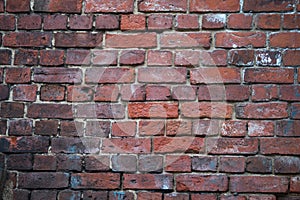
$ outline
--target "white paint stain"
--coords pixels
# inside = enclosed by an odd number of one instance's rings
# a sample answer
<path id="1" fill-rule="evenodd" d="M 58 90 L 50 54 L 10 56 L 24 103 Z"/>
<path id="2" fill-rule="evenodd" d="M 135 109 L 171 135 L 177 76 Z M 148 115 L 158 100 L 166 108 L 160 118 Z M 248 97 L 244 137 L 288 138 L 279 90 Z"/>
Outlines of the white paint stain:
<path id="1" fill-rule="evenodd" d="M 226 15 L 224 14 L 212 14 L 207 16 L 207 21 L 214 23 L 225 23 L 226 21 Z"/>

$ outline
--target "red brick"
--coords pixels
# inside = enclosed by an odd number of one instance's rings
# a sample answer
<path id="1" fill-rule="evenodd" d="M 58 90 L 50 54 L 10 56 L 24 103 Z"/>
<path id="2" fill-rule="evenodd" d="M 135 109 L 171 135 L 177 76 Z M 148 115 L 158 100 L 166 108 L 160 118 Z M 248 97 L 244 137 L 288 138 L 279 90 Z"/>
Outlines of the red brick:
<path id="1" fill-rule="evenodd" d="M 0 68 L 0 81 L 2 84 L 4 77 L 4 68 Z"/>
<path id="2" fill-rule="evenodd" d="M 281 25 L 281 16 L 278 14 L 258 14 L 256 18 L 256 27 L 260 29 L 269 29 L 273 30 L 280 29 Z"/>
<path id="3" fill-rule="evenodd" d="M 85 157 L 85 170 L 90 171 L 109 171 L 110 169 L 110 157 L 108 156 L 99 156 L 89 155 Z"/>
<path id="4" fill-rule="evenodd" d="M 201 118 L 205 117 L 210 118 L 231 118 L 233 111 L 233 110 L 232 106 L 226 103 L 216 102 L 212 103 L 208 102 L 186 102 L 181 105 L 181 114 L 183 117 L 192 118 Z"/>
<path id="5" fill-rule="evenodd" d="M 220 33 L 216 33 L 216 41 L 215 46 L 217 47 L 230 48 L 245 47 L 250 46 L 256 48 L 261 47 L 265 47 L 266 43 L 266 34 L 262 32 L 218 32 Z"/>
<path id="6" fill-rule="evenodd" d="M 64 155 L 62 154 L 57 156 L 57 170 L 60 171 L 81 171 L 82 169 L 82 157 L 77 155 Z"/>
<path id="7" fill-rule="evenodd" d="M 300 121 L 296 120 L 284 120 L 280 121 L 277 121 L 276 124 L 276 134 L 277 136 L 286 137 L 298 137 L 300 133 L 298 131 L 300 127 Z"/>
<path id="8" fill-rule="evenodd" d="M 111 126 L 110 122 L 106 121 L 88 121 L 87 123 L 86 121 L 85 136 L 91 136 L 107 138 L 109 136 L 110 130 L 110 126 Z"/>
<path id="9" fill-rule="evenodd" d="M 207 150 L 209 154 L 256 154 L 258 151 L 258 140 L 253 138 L 208 138 L 207 141 Z"/>
<path id="10" fill-rule="evenodd" d="M 112 138 L 110 139 L 103 139 L 102 142 L 102 149 L 101 149 L 103 153 L 124 153 L 129 154 L 127 153 L 133 154 L 131 153 L 137 154 L 141 154 L 150 153 L 151 149 L 151 143 L 150 138 Z"/>
<path id="11" fill-rule="evenodd" d="M 232 157 L 220 157 L 219 162 L 219 170 L 220 172 L 233 173 L 243 173 L 245 170 L 245 161 L 246 161 L 245 157 L 234 157 L 230 156 Z"/>
<path id="12" fill-rule="evenodd" d="M 3 65 L 10 65 L 11 63 L 12 54 L 10 50 L 5 49 L 1 49 L 3 50 L 0 50 L 0 64 Z"/>
<path id="13" fill-rule="evenodd" d="M 171 95 L 170 90 L 170 88 L 166 86 L 147 85 L 146 88 L 146 100 L 154 101 L 155 100 L 169 100 Z"/>
<path id="14" fill-rule="evenodd" d="M 178 116 L 178 103 L 163 103 L 155 102 L 153 103 L 129 103 L 128 106 L 128 112 L 129 118 L 177 118 Z"/>
<path id="15" fill-rule="evenodd" d="M 37 12 L 53 12 L 74 13 L 81 13 L 82 5 L 82 0 L 34 0 L 34 11 Z"/>
<path id="16" fill-rule="evenodd" d="M 50 47 L 51 45 L 51 40 L 52 36 L 51 33 L 37 32 L 13 32 L 6 34 L 3 38 L 3 46 L 10 47 Z"/>
<path id="17" fill-rule="evenodd" d="M 133 191 L 118 191 L 120 192 L 111 191 L 109 194 L 109 199 L 113 200 L 117 200 L 121 198 L 126 199 L 134 199 L 135 197 L 135 192 Z"/>
<path id="18" fill-rule="evenodd" d="M 278 154 L 295 155 L 299 155 L 300 153 L 300 149 L 298 148 L 300 140 L 299 138 L 261 138 L 260 141 L 260 150 L 262 154 Z"/>
<path id="19" fill-rule="evenodd" d="M 156 33 L 152 33 L 148 32 L 150 33 L 146 33 L 126 34 L 106 34 L 106 42 L 105 46 L 109 48 L 152 48 L 157 46 L 157 38 Z"/>
<path id="20" fill-rule="evenodd" d="M 65 99 L 65 90 L 66 90 L 64 86 L 58 85 L 44 85 L 41 87 L 40 98 L 43 101 L 61 101 Z"/>
<path id="21" fill-rule="evenodd" d="M 136 133 L 137 127 L 137 126 L 135 121 L 124 121 L 120 122 L 116 122 L 112 123 L 111 133 L 113 137 L 134 137 Z"/>
<path id="22" fill-rule="evenodd" d="M 256 63 L 257 65 L 268 66 L 277 66 L 281 65 L 282 56 L 280 51 L 268 51 L 264 50 L 266 51 L 256 51 Z"/>
<path id="23" fill-rule="evenodd" d="M 128 13 L 133 12 L 134 6 L 134 2 L 133 0 L 129 0 L 125 2 L 121 3 L 117 0 L 87 0 L 86 3 L 86 7 L 85 12 L 89 13 L 91 12 L 95 13 L 99 12 L 104 13 L 112 13 L 110 12 L 117 13 Z"/>
<path id="24" fill-rule="evenodd" d="M 224 0 L 226 1 L 220 0 L 213 1 L 207 0 L 191 0 L 190 3 L 190 11 L 193 12 L 234 12 L 239 11 L 240 7 L 240 4 L 238 0 Z"/>
<path id="25" fill-rule="evenodd" d="M 247 200 L 247 197 L 245 196 L 243 196 L 235 194 L 223 194 L 220 196 L 220 200 Z"/>
<path id="26" fill-rule="evenodd" d="M 299 29 L 300 27 L 300 15 L 298 14 L 286 14 L 282 16 L 284 17 L 283 20 L 283 25 L 282 25 L 284 29 Z"/>
<path id="27" fill-rule="evenodd" d="M 183 152 L 192 153 L 196 153 L 203 152 L 204 150 L 204 138 L 191 137 L 185 136 L 187 137 L 157 137 L 153 138 L 153 151 L 156 153 L 185 153 Z"/>
<path id="28" fill-rule="evenodd" d="M 104 66 L 113 65 L 117 65 L 118 53 L 118 51 L 112 50 L 97 50 L 93 52 L 94 57 L 93 55 L 92 63 L 95 65 Z"/>
<path id="29" fill-rule="evenodd" d="M 90 15 L 84 16 L 76 15 L 72 15 L 69 20 L 69 25 L 70 29 L 81 30 L 88 30 L 92 29 L 93 17 L 94 16 L 88 16 Z"/>
<path id="30" fill-rule="evenodd" d="M 7 121 L 5 120 L 0 120 L 0 135 L 6 135 L 7 125 Z"/>
<path id="31" fill-rule="evenodd" d="M 49 139 L 48 137 L 36 136 L 23 136 L 19 137 L 1 137 L 0 140 L 0 144 L 1 144 L 0 148 L 0 152 L 9 153 L 46 153 L 48 152 L 49 144 Z"/>
<path id="32" fill-rule="evenodd" d="M 87 191 L 83 191 L 82 194 L 84 200 L 95 199 L 100 198 L 100 200 L 104 198 L 104 200 L 106 200 L 108 197 L 108 191 L 101 191 L 85 190 Z"/>
<path id="33" fill-rule="evenodd" d="M 4 0 L 0 0 L 0 12 L 4 12 Z"/>
<path id="34" fill-rule="evenodd" d="M 94 101 L 103 101 L 116 102 L 118 99 L 119 94 L 119 90 L 118 86 L 114 85 L 101 85 L 103 86 L 98 86 L 95 88 Z"/>
<path id="35" fill-rule="evenodd" d="M 52 146 L 52 152 L 54 153 L 58 153 L 77 154 L 83 154 L 81 153 L 94 154 L 99 153 L 100 139 L 100 138 L 93 137 L 89 137 L 83 138 L 84 137 L 79 138 L 67 137 L 61 137 L 57 138 L 52 138 L 51 142 Z"/>
<path id="36" fill-rule="evenodd" d="M 247 122 L 245 121 L 233 120 L 229 120 L 231 121 L 226 121 L 222 124 L 221 135 L 221 136 L 226 137 L 245 137 L 247 133 Z"/>
<path id="37" fill-rule="evenodd" d="M 283 193 L 287 192 L 288 188 L 288 182 L 289 184 L 288 178 L 284 177 L 264 176 L 231 176 L 230 179 L 230 188 L 229 186 L 230 191 L 235 192 L 242 192 L 263 193 Z"/>
<path id="38" fill-rule="evenodd" d="M 203 66 L 227 66 L 227 51 L 225 50 L 214 50 L 212 51 L 200 51 L 200 64 Z"/>
<path id="39" fill-rule="evenodd" d="M 98 103 L 93 103 L 95 104 L 81 104 L 77 105 L 77 112 L 75 116 L 81 118 L 91 118 L 96 119 L 94 118 L 107 119 L 123 119 L 125 116 L 125 109 L 124 105 L 120 104 L 99 103 Z"/>
<path id="40" fill-rule="evenodd" d="M 91 52 L 89 50 L 69 49 L 71 50 L 67 50 L 66 57 L 66 59 L 65 63 L 69 65 L 89 65 L 91 61 Z"/>
<path id="41" fill-rule="evenodd" d="M 275 85 L 253 85 L 252 88 L 252 101 L 267 101 L 274 100 L 278 99 L 278 87 Z"/>
<path id="42" fill-rule="evenodd" d="M 147 173 L 152 172 L 162 172 L 163 170 L 163 156 L 153 155 L 147 155 L 143 156 L 143 155 L 139 157 L 138 164 L 138 170 L 141 172 L 149 172 Z"/>
<path id="43" fill-rule="evenodd" d="M 62 50 L 43 50 L 41 51 L 40 52 L 40 64 L 46 66 L 56 66 L 63 65 L 64 63 L 64 51 Z"/>
<path id="44" fill-rule="evenodd" d="M 37 65 L 38 63 L 38 52 L 37 50 L 23 49 L 19 49 L 15 51 L 15 55 L 14 62 L 15 65 Z"/>
<path id="45" fill-rule="evenodd" d="M 200 57 L 200 53 L 199 51 L 189 50 L 185 50 L 183 51 L 176 51 L 175 54 L 175 58 L 174 63 L 176 66 L 180 66 L 193 67 L 199 66 Z"/>
<path id="46" fill-rule="evenodd" d="M 57 192 L 58 191 L 48 190 L 35 190 L 31 192 L 31 200 L 40 200 L 45 199 L 52 200 L 56 200 Z"/>
<path id="47" fill-rule="evenodd" d="M 248 157 L 246 163 L 246 170 L 247 172 L 258 173 L 272 173 L 272 159 L 268 157 L 258 156 L 254 156 L 252 157 Z"/>
<path id="48" fill-rule="evenodd" d="M 94 93 L 93 89 L 87 86 L 68 86 L 67 89 L 67 101 L 73 101 L 80 102 L 91 101 L 93 99 Z"/>
<path id="49" fill-rule="evenodd" d="M 58 131 L 58 121 L 56 120 L 42 120 L 40 121 L 36 121 L 35 124 L 35 134 L 38 135 L 50 135 L 48 136 L 55 135 L 53 136 L 57 135 Z"/>
<path id="50" fill-rule="evenodd" d="M 203 15 L 202 20 L 202 28 L 205 29 L 219 29 L 224 28 L 224 27 L 226 24 L 226 15 L 224 14 L 205 14 L 207 15 Z"/>
<path id="51" fill-rule="evenodd" d="M 227 27 L 231 29 L 239 29 L 250 30 L 252 27 L 252 18 L 253 18 L 251 14 L 245 14 L 238 13 L 234 14 L 231 14 L 228 16 Z"/>
<path id="52" fill-rule="evenodd" d="M 270 35 L 270 47 L 274 47 L 289 48 L 299 48 L 300 46 L 300 33 L 296 32 L 282 32 L 278 33 L 274 33 Z"/>
<path id="53" fill-rule="evenodd" d="M 58 200 L 70 199 L 72 198 L 74 200 L 80 200 L 81 196 L 81 192 L 77 191 L 67 190 L 62 190 L 64 191 L 60 191 L 58 194 Z"/>
<path id="54" fill-rule="evenodd" d="M 172 93 L 172 99 L 177 100 L 182 100 L 191 101 L 195 100 L 196 96 L 196 88 L 188 86 L 175 86 L 174 88 L 173 86 Z"/>
<path id="55" fill-rule="evenodd" d="M 60 134 L 61 136 L 72 137 L 78 137 L 76 136 L 82 137 L 84 134 L 84 124 L 83 122 L 75 121 L 61 121 L 60 126 Z M 53 127 L 56 128 L 56 126 Z"/>
<path id="56" fill-rule="evenodd" d="M 33 78 L 35 82 L 44 83 L 81 83 L 82 79 L 82 73 L 81 69 L 75 68 L 68 68 L 60 67 L 62 68 L 57 67 L 55 68 L 35 68 Z"/>
<path id="57" fill-rule="evenodd" d="M 146 24 L 146 19 L 145 15 L 137 14 L 131 14 L 129 15 L 122 15 L 121 18 L 121 30 L 145 30 Z"/>
<path id="58" fill-rule="evenodd" d="M 254 56 L 254 50 L 230 50 L 229 53 L 229 64 L 232 64 L 238 66 L 253 66 L 254 64 L 255 57 Z"/>
<path id="59" fill-rule="evenodd" d="M 236 68 L 218 67 L 219 68 L 213 67 L 215 68 L 209 67 L 207 67 L 203 68 L 191 69 L 190 74 L 191 84 L 199 84 L 203 83 L 207 84 L 212 83 L 240 83 L 241 81 L 240 73 L 240 69 Z"/>
<path id="60" fill-rule="evenodd" d="M 150 192 L 140 191 L 142 192 L 138 192 L 137 195 L 137 200 L 161 200 L 162 198 L 162 193 L 156 192 Z"/>
<path id="61" fill-rule="evenodd" d="M 198 89 L 198 100 L 202 101 L 203 100 L 213 101 L 217 100 L 236 101 L 241 101 L 248 100 L 250 92 L 248 86 L 242 85 L 227 85 L 223 86 L 217 85 L 208 85 L 204 86 L 200 85 Z"/>
<path id="62" fill-rule="evenodd" d="M 56 14 L 52 15 L 46 15 L 43 20 L 44 24 L 44 30 L 66 30 L 67 28 L 67 24 L 68 16 L 59 14 Z"/>
<path id="63" fill-rule="evenodd" d="M 187 2 L 186 0 L 178 1 L 175 2 L 171 0 L 146 0 L 138 3 L 138 7 L 139 11 L 146 12 L 183 12 L 187 11 Z"/>
<path id="64" fill-rule="evenodd" d="M 33 158 L 31 154 L 12 154 L 7 157 L 7 166 L 8 170 L 21 170 L 19 171 L 26 170 L 32 170 L 32 166 Z"/>
<path id="65" fill-rule="evenodd" d="M 166 155 L 165 162 L 165 171 L 170 172 L 191 172 L 191 157 L 186 155 L 180 155 L 182 156 L 174 155 Z"/>
<path id="66" fill-rule="evenodd" d="M 28 107 L 28 111 L 27 116 L 31 118 L 55 118 L 68 119 L 72 119 L 74 114 L 72 108 L 72 106 L 67 104 L 46 104 L 34 103 L 36 104 L 32 104 Z"/>
<path id="67" fill-rule="evenodd" d="M 244 76 L 245 82 L 252 83 L 293 83 L 294 81 L 294 70 L 290 68 L 250 68 L 252 69 L 247 69 L 245 70 L 245 74 Z"/>
<path id="68" fill-rule="evenodd" d="M 130 83 L 134 81 L 134 70 L 131 68 L 105 68 L 97 68 L 93 67 L 95 68 L 88 68 L 86 71 L 85 77 L 85 81 L 88 83 L 103 83 L 101 84 L 108 83 Z"/>
<path id="69" fill-rule="evenodd" d="M 162 190 L 168 190 L 173 188 L 173 175 L 167 174 L 124 174 L 123 176 L 124 180 L 123 181 L 123 185 L 124 189 L 133 189 Z"/>
<path id="70" fill-rule="evenodd" d="M 236 117 L 239 118 L 246 119 L 250 118 L 259 119 L 276 119 L 285 118 L 288 116 L 287 109 L 287 103 L 244 103 L 242 104 L 238 104 L 236 107 Z"/>
<path id="71" fill-rule="evenodd" d="M 165 192 L 164 196 L 164 200 L 189 200 L 189 194 L 183 193 L 177 193 L 173 192 L 175 193 L 170 193 L 166 194 Z"/>
<path id="72" fill-rule="evenodd" d="M 218 159 L 217 157 L 209 156 L 194 156 L 192 159 L 192 171 L 207 172 L 215 172 L 217 171 Z"/>
<path id="73" fill-rule="evenodd" d="M 119 61 L 121 65 L 142 65 L 144 63 L 145 59 L 145 51 L 141 50 L 124 50 L 126 51 L 122 51 L 120 57 L 120 61 Z"/>
<path id="74" fill-rule="evenodd" d="M 140 68 L 138 71 L 138 80 L 139 82 L 150 83 L 184 83 L 186 82 L 186 78 L 187 70 L 184 68 L 174 68 L 168 67 L 164 68 L 158 67 L 150 67 L 148 68 Z"/>
<path id="75" fill-rule="evenodd" d="M 148 66 L 171 66 L 172 64 L 172 56 L 173 58 L 172 52 L 168 51 L 154 50 L 149 50 L 147 56 L 147 62 Z"/>
<path id="76" fill-rule="evenodd" d="M 298 66 L 300 65 L 300 61 L 299 56 L 300 58 L 300 51 L 298 50 L 288 50 L 284 52 L 283 59 L 283 65 L 286 66 Z"/>
<path id="77" fill-rule="evenodd" d="M 190 120 L 174 120 L 170 121 L 167 121 L 166 126 L 166 135 L 169 136 L 176 136 L 187 135 L 191 135 L 192 123 Z"/>
<path id="78" fill-rule="evenodd" d="M 248 124 L 248 135 L 251 137 L 271 136 L 275 135 L 274 134 L 275 127 L 274 122 L 270 121 L 249 121 Z"/>
<path id="79" fill-rule="evenodd" d="M 56 33 L 55 36 L 55 47 L 74 47 L 78 48 L 83 47 L 101 47 L 102 45 L 103 36 L 102 33 L 77 33 L 71 32 L 73 33 Z"/>
<path id="80" fill-rule="evenodd" d="M 290 183 L 290 191 L 293 192 L 300 192 L 300 177 L 292 177 Z"/>
<path id="81" fill-rule="evenodd" d="M 15 30 L 15 17 L 12 15 L 0 15 L 0 30 L 4 31 Z"/>
<path id="82" fill-rule="evenodd" d="M 275 157 L 274 162 L 274 172 L 277 174 L 299 174 L 300 172 L 300 158 L 298 157 L 284 156 L 280 156 L 282 157 Z"/>
<path id="83" fill-rule="evenodd" d="M 217 196 L 214 194 L 193 194 L 192 192 L 191 196 L 191 200 L 198 200 L 202 199 L 209 200 L 217 200 Z"/>
<path id="84" fill-rule="evenodd" d="M 173 17 L 172 15 L 160 14 L 150 14 L 148 18 L 148 29 L 151 30 L 165 30 L 172 29 L 173 23 Z"/>
<path id="85" fill-rule="evenodd" d="M 274 195 L 249 195 L 249 200 L 276 200 L 276 196 Z"/>
<path id="86" fill-rule="evenodd" d="M 118 29 L 119 27 L 119 17 L 115 15 L 111 15 L 107 14 L 109 15 L 102 15 L 96 16 L 95 24 L 95 28 L 97 29 L 104 30 L 111 30 Z"/>
<path id="87" fill-rule="evenodd" d="M 0 116 L 6 118 L 22 118 L 24 115 L 24 105 L 23 103 L 9 102 L 3 102 L 2 101 L 0 110 L 1 110 Z"/>
<path id="88" fill-rule="evenodd" d="M 289 0 L 277 2 L 278 1 L 260 0 L 245 0 L 244 3 L 243 11 L 261 12 L 269 12 L 288 11 L 292 11 L 293 9 L 293 0 Z"/>
<path id="89" fill-rule="evenodd" d="M 30 196 L 30 192 L 27 190 L 17 189 L 13 189 L 10 194 L 13 199 L 14 200 L 29 200 Z"/>
<path id="90" fill-rule="evenodd" d="M 92 173 L 81 173 L 77 174 L 73 174 L 71 177 L 71 188 L 76 189 L 119 189 L 120 187 L 120 174 L 114 173 L 96 173 L 98 174 Z"/>
<path id="91" fill-rule="evenodd" d="M 7 68 L 6 71 L 6 77 L 5 79 L 6 83 L 29 83 L 31 79 L 31 69 L 29 68 Z"/>
<path id="92" fill-rule="evenodd" d="M 138 130 L 139 136 L 160 136 L 164 135 L 165 131 L 165 122 L 163 121 L 155 121 L 153 120 L 149 121 L 144 120 L 139 122 L 139 128 Z"/>
<path id="93" fill-rule="evenodd" d="M 9 98 L 9 87 L 6 85 L 0 85 L 0 100 L 8 100 Z"/>
<path id="94" fill-rule="evenodd" d="M 35 14 L 31 15 L 27 15 L 21 16 L 18 18 L 18 29 L 32 30 L 36 30 L 41 29 L 42 25 L 42 17 L 40 15 L 36 15 Z"/>
<path id="95" fill-rule="evenodd" d="M 226 191 L 228 188 L 228 180 L 227 176 L 223 175 L 211 175 L 191 174 L 181 174 L 176 177 L 176 190 L 179 191 L 195 191 L 199 192 L 200 191 Z"/>
<path id="96" fill-rule="evenodd" d="M 211 44 L 211 34 L 206 32 L 200 32 L 202 33 L 195 32 L 181 33 L 175 32 L 177 33 L 163 33 L 160 38 L 161 47 L 164 48 L 191 48 L 195 47 L 197 48 L 201 47 L 205 48 L 209 48 Z"/>
<path id="97" fill-rule="evenodd" d="M 136 84 L 128 84 L 126 85 L 122 85 L 120 93 L 121 93 L 121 99 L 124 101 L 142 101 L 146 99 L 146 93 L 144 85 Z"/>
<path id="98" fill-rule="evenodd" d="M 9 129 L 8 134 L 11 135 L 17 136 L 28 135 L 32 135 L 33 128 L 33 124 L 32 120 L 26 119 L 22 119 L 20 120 L 10 120 L 9 123 Z"/>
<path id="99" fill-rule="evenodd" d="M 300 104 L 298 103 L 294 103 L 291 105 L 290 116 L 292 119 L 300 119 Z"/>
<path id="100" fill-rule="evenodd" d="M 199 28 L 198 15 L 187 14 L 183 14 L 181 15 L 177 15 L 176 20 L 176 29 L 179 30 L 198 30 Z"/>
<path id="101" fill-rule="evenodd" d="M 30 11 L 30 0 L 8 0 L 6 3 L 6 11 L 9 12 L 26 12 Z"/>

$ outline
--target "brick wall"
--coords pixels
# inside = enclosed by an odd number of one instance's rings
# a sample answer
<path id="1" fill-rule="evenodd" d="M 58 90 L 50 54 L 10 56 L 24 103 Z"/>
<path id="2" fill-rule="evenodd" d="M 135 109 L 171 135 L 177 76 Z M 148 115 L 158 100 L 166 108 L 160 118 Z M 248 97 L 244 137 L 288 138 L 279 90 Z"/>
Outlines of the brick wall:
<path id="1" fill-rule="evenodd" d="M 300 200 L 300 194 L 300 68 L 300 8 L 298 0 L 0 0 L 0 159 L 0 177 L 1 195 L 4 200 L 108 200 L 277 200 Z"/>

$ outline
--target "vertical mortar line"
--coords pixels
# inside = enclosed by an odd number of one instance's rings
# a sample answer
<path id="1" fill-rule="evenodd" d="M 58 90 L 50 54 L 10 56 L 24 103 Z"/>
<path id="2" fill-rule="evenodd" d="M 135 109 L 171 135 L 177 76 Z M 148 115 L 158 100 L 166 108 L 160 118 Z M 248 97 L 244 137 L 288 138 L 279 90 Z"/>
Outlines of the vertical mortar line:
<path id="1" fill-rule="evenodd" d="M 243 13 L 244 0 L 240 0 L 240 13 Z"/>
<path id="2" fill-rule="evenodd" d="M 190 14 L 190 1 L 192 0 L 187 0 L 187 14 Z"/>
<path id="3" fill-rule="evenodd" d="M 134 0 L 134 6 L 133 4 L 134 7 L 133 14 L 138 14 L 139 13 L 138 8 L 138 0 Z"/>

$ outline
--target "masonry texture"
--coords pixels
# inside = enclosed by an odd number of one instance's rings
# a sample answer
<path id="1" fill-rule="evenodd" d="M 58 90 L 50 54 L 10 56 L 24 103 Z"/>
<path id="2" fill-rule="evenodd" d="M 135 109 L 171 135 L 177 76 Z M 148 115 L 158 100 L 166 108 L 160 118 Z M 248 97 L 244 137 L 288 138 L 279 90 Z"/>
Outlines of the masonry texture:
<path id="1" fill-rule="evenodd" d="M 300 191 L 300 10 L 299 0 L 0 0 L 0 195 L 3 200 L 252 200 L 300 200 Z"/>

